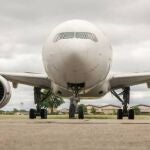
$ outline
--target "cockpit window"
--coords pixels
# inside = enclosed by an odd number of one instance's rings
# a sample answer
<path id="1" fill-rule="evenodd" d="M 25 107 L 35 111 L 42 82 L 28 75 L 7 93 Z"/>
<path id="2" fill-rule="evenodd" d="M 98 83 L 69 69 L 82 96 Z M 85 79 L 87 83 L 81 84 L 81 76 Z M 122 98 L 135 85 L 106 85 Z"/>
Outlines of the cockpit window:
<path id="1" fill-rule="evenodd" d="M 54 40 L 54 42 L 58 42 L 56 41 L 63 39 L 67 39 L 74 38 L 74 32 L 65 32 L 57 34 Z"/>
<path id="2" fill-rule="evenodd" d="M 96 38 L 95 34 L 87 32 L 76 32 L 76 38 L 85 39 L 89 39 L 95 42 L 97 42 L 97 38 Z"/>
<path id="3" fill-rule="evenodd" d="M 98 41 L 96 35 L 92 33 L 88 32 L 63 32 L 58 34 L 57 34 L 55 38 L 54 37 L 54 42 L 56 42 L 62 39 L 68 39 L 72 38 L 83 39 L 88 39 L 93 41 L 96 42 Z"/>

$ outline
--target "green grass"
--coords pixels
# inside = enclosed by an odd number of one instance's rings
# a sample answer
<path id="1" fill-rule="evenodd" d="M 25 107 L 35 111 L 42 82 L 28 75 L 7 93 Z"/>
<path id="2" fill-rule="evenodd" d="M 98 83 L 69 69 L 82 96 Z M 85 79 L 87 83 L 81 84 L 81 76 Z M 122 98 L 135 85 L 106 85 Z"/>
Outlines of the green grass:
<path id="1" fill-rule="evenodd" d="M 27 119 L 28 117 L 28 115 L 0 115 L 0 120 L 3 120 L 6 119 L 4 120 L 9 119 L 13 120 L 20 119 Z"/>
<path id="2" fill-rule="evenodd" d="M 142 120 L 150 120 L 150 115 L 137 115 L 136 114 L 135 119 Z"/>

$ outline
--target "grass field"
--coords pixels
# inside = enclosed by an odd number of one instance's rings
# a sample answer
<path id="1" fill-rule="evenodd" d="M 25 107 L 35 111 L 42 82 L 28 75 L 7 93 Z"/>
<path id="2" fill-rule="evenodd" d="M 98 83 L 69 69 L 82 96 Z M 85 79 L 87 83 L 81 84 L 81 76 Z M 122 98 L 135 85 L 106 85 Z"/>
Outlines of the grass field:
<path id="1" fill-rule="evenodd" d="M 85 115 L 85 119 L 116 119 L 116 115 Z M 12 120 L 16 119 L 20 120 L 21 119 L 28 119 L 28 115 L 0 115 L 0 120 L 8 119 L 12 119 Z M 68 115 L 48 115 L 48 119 L 68 119 Z M 150 116 L 146 115 L 137 115 L 136 114 L 135 119 L 140 120 L 150 120 Z M 41 117 L 36 117 L 39 118 Z M 77 116 L 76 117 L 77 119 Z"/>

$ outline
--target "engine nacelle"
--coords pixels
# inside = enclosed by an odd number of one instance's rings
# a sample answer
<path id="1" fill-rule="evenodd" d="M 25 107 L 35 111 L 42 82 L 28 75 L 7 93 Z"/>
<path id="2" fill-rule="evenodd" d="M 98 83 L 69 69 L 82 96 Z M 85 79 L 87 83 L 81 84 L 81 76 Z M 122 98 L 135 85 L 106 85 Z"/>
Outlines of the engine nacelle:
<path id="1" fill-rule="evenodd" d="M 4 107 L 9 101 L 11 97 L 11 88 L 9 83 L 4 77 L 0 76 L 0 108 Z"/>

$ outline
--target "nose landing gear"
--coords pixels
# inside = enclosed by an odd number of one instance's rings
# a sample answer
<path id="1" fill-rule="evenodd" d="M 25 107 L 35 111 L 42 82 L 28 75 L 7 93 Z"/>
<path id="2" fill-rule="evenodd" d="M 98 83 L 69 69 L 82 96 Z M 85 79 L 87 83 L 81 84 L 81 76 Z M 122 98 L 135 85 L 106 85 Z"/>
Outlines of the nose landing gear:
<path id="1" fill-rule="evenodd" d="M 75 114 L 77 110 L 77 104 L 80 100 L 78 97 L 74 96 L 73 95 L 70 99 L 70 103 L 69 112 L 69 118 L 72 119 L 70 118 L 75 118 Z"/>
<path id="2" fill-rule="evenodd" d="M 78 118 L 80 119 L 84 119 L 84 109 L 83 105 L 79 105 L 81 106 L 78 106 Z"/>
<path id="3" fill-rule="evenodd" d="M 83 105 L 78 106 L 78 102 L 80 102 L 79 93 L 79 92 L 81 89 L 81 87 L 79 86 L 72 86 L 71 88 L 74 93 L 73 95 L 70 99 L 69 115 L 69 119 L 71 119 L 75 118 L 76 111 L 77 113 L 78 111 L 78 118 L 80 119 L 84 119 L 84 110 Z"/>
<path id="4" fill-rule="evenodd" d="M 75 118 L 76 111 L 78 114 L 78 119 L 84 119 L 84 109 L 83 105 L 79 105 L 78 107 L 78 102 L 80 101 L 79 97 L 72 96 L 70 99 L 69 115 L 69 119 L 71 119 Z"/>
<path id="5" fill-rule="evenodd" d="M 133 121 L 134 117 L 134 110 L 132 109 L 128 109 L 128 107 L 130 100 L 130 87 L 125 87 L 121 93 L 119 94 L 114 90 L 111 91 L 112 94 L 122 103 L 123 109 L 118 109 L 117 114 L 117 119 L 123 119 L 124 116 L 128 117 L 128 119 L 132 119 Z M 120 95 L 123 95 L 123 98 L 120 97 Z"/>

